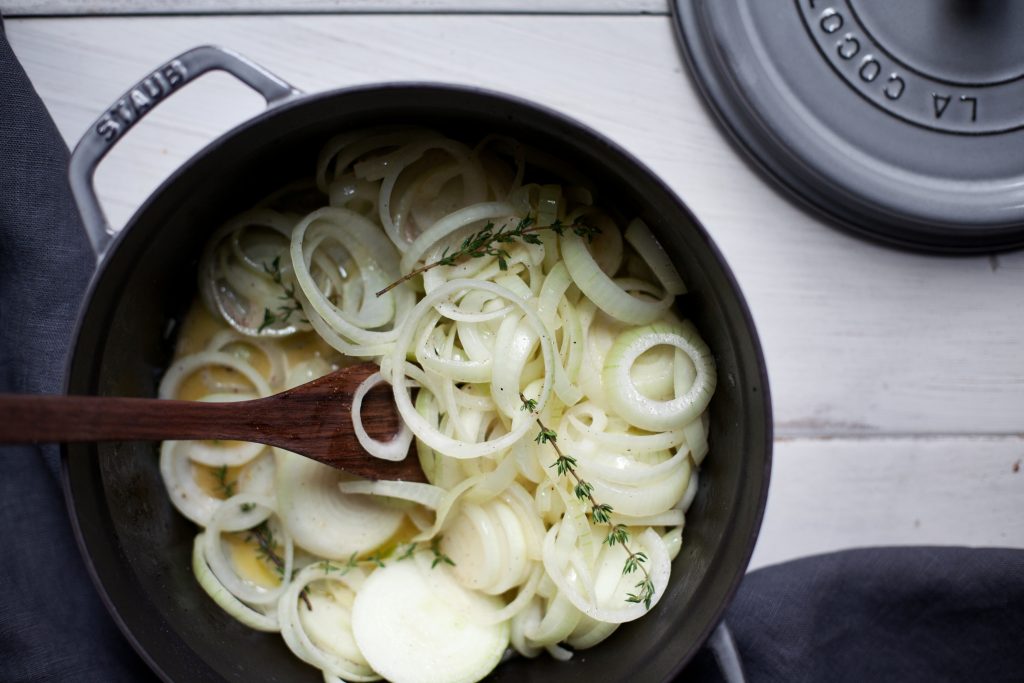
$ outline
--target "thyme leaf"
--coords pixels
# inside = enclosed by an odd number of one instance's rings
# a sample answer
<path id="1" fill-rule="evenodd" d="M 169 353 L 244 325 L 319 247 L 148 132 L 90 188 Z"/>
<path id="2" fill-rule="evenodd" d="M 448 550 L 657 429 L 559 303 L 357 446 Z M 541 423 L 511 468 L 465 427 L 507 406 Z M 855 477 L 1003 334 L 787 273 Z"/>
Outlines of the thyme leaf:
<path id="1" fill-rule="evenodd" d="M 258 557 L 268 564 L 270 564 L 279 575 L 283 576 L 285 566 L 285 562 L 277 552 L 277 543 L 272 531 L 265 520 L 258 525 L 249 530 L 249 534 L 245 537 L 247 542 L 255 542 L 258 549 Z"/>
<path id="2" fill-rule="evenodd" d="M 636 584 L 637 592 L 628 594 L 626 601 L 632 603 L 643 603 L 646 609 L 650 610 L 652 600 L 654 596 L 655 590 L 652 580 L 648 577 Z"/>
<path id="3" fill-rule="evenodd" d="M 440 550 L 440 543 L 442 539 L 439 535 L 431 541 L 430 549 L 433 553 L 435 555 L 430 568 L 436 568 L 439 564 L 444 563 L 455 567 L 455 562 L 447 555 Z"/>
<path id="4" fill-rule="evenodd" d="M 447 564 L 454 567 L 456 563 L 446 554 L 440 548 L 440 544 L 442 540 L 443 536 L 436 536 L 430 542 L 429 549 L 433 554 L 434 558 L 431 564 L 431 568 L 435 568 L 441 564 Z M 404 551 L 396 558 L 396 562 L 411 558 L 416 550 L 420 548 L 422 544 L 414 542 L 411 542 L 406 546 Z"/>
<path id="5" fill-rule="evenodd" d="M 550 429 L 542 427 L 535 438 L 535 442 L 539 444 L 543 444 L 557 441 L 557 433 Z M 559 456 L 565 459 L 572 462 L 572 465 L 575 466 L 575 460 L 567 456 Z"/>
<path id="6" fill-rule="evenodd" d="M 549 230 L 560 236 L 569 228 L 577 235 L 592 241 L 593 237 L 601 232 L 599 228 L 585 224 L 578 219 L 568 227 L 557 220 L 547 226 L 535 226 L 535 218 L 529 214 L 521 219 L 511 228 L 506 224 L 496 228 L 493 222 L 488 221 L 480 231 L 471 234 L 464 239 L 459 248 L 453 251 L 447 246 L 443 251 L 440 259 L 417 268 L 376 293 L 377 298 L 416 276 L 439 266 L 452 266 L 467 258 L 496 257 L 500 271 L 507 271 L 510 257 L 508 250 L 494 245 L 513 243 L 517 241 L 538 245 L 542 243 L 538 232 Z"/>
<path id="7" fill-rule="evenodd" d="M 629 539 L 629 533 L 625 525 L 619 524 L 612 525 L 612 527 L 604 541 L 604 542 L 610 546 L 614 546 L 616 543 L 621 544 L 627 543 Z"/>
<path id="8" fill-rule="evenodd" d="M 264 308 L 263 321 L 256 332 L 261 333 L 266 329 L 278 323 L 286 323 L 290 321 L 292 314 L 302 310 L 301 303 L 295 294 L 295 283 L 285 282 L 281 267 L 280 256 L 276 256 L 268 265 L 265 261 L 262 265 L 263 269 L 271 278 L 274 283 L 281 287 L 283 294 L 277 297 L 285 302 L 274 309 Z M 300 322 L 307 322 L 304 318 Z"/>
<path id="9" fill-rule="evenodd" d="M 256 542 L 258 557 L 271 566 L 278 575 L 284 580 L 285 568 L 285 561 L 277 552 L 278 544 L 269 525 L 264 521 L 249 530 L 249 534 L 245 538 L 246 542 Z M 305 604 L 308 610 L 312 611 L 313 607 L 309 599 L 308 591 L 305 587 L 298 596 Z M 292 572 L 294 578 L 295 571 Z"/>
<path id="10" fill-rule="evenodd" d="M 591 513 L 592 518 L 595 524 L 610 524 L 610 518 L 613 508 L 607 504 L 600 504 L 593 507 Z"/>
<path id="11" fill-rule="evenodd" d="M 216 488 L 218 492 L 222 493 L 225 498 L 230 498 L 235 495 L 236 490 L 237 480 L 228 481 L 228 467 L 223 465 L 213 471 L 213 474 L 217 482 Z"/>

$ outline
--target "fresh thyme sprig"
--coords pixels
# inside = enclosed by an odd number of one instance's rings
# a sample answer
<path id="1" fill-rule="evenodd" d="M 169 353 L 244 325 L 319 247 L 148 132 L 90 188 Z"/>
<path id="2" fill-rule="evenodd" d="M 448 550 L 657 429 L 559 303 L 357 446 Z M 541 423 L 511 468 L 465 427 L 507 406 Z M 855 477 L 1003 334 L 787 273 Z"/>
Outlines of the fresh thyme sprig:
<path id="1" fill-rule="evenodd" d="M 595 524 L 607 524 L 610 520 L 610 516 L 613 510 L 610 505 L 597 503 L 593 495 L 593 485 L 580 477 L 576 471 L 577 462 L 575 458 L 562 452 L 557 443 L 557 433 L 545 425 L 536 413 L 537 404 L 535 400 L 527 398 L 521 393 L 522 409 L 533 414 L 536 418 L 539 431 L 534 440 L 539 444 L 550 444 L 556 453 L 556 462 L 550 466 L 556 469 L 559 476 L 570 476 L 575 482 L 573 491 L 575 496 L 582 501 L 590 503 L 591 509 L 590 517 Z"/>
<path id="2" fill-rule="evenodd" d="M 436 536 L 430 541 L 429 550 L 433 553 L 434 558 L 431 564 L 431 568 L 435 568 L 441 564 L 447 564 L 454 567 L 456 563 L 446 554 L 440 548 L 440 544 L 442 540 L 442 536 Z M 416 550 L 420 548 L 421 544 L 416 542 L 411 542 L 405 548 L 401 555 L 397 556 L 397 561 L 400 561 L 411 558 Z"/>
<path id="3" fill-rule="evenodd" d="M 284 560 L 278 555 L 276 550 L 277 544 L 272 531 L 266 521 L 250 529 L 246 539 L 247 542 L 255 542 L 258 547 L 258 557 L 262 560 L 273 566 L 275 570 L 279 575 L 283 575 L 285 566 Z"/>
<path id="4" fill-rule="evenodd" d="M 382 568 L 386 566 L 384 561 L 385 557 L 379 551 L 363 559 L 359 559 L 358 552 L 353 552 L 349 557 L 344 565 L 340 566 L 334 565 L 332 561 L 328 560 L 322 562 L 325 574 L 329 574 L 333 571 L 338 571 L 340 576 L 344 576 L 361 564 L 365 563 L 372 564 Z"/>
<path id="5" fill-rule="evenodd" d="M 455 562 L 446 554 L 440 550 L 440 543 L 442 539 L 439 535 L 431 541 L 430 549 L 434 555 L 434 558 L 431 564 L 431 568 L 434 568 L 443 563 L 451 566 L 455 566 Z"/>
<path id="6" fill-rule="evenodd" d="M 648 556 L 641 551 L 634 552 L 628 545 L 629 533 L 625 525 L 621 524 L 614 524 L 604 542 L 613 547 L 617 543 L 622 545 L 627 554 L 622 573 L 626 575 L 640 571 L 643 575 L 642 579 L 635 584 L 636 593 L 631 593 L 627 595 L 626 601 L 632 603 L 643 603 L 646 609 L 650 610 L 655 591 L 653 582 L 645 566 Z"/>
<path id="7" fill-rule="evenodd" d="M 376 293 L 377 298 L 414 277 L 439 266 L 453 266 L 464 259 L 492 256 L 497 258 L 500 270 L 505 271 L 508 267 L 509 253 L 502 247 L 497 245 L 510 243 L 520 240 L 529 244 L 542 244 L 538 232 L 549 230 L 561 236 L 566 230 L 570 230 L 580 237 L 585 237 L 589 240 L 601 232 L 599 228 L 585 224 L 578 219 L 568 226 L 557 220 L 546 226 L 535 225 L 535 218 L 528 214 L 510 229 L 507 223 L 496 229 L 493 222 L 488 221 L 480 231 L 467 236 L 455 252 L 445 247 L 440 259 L 417 268 Z"/>
<path id="8" fill-rule="evenodd" d="M 223 465 L 213 471 L 213 474 L 217 481 L 217 490 L 223 494 L 224 498 L 231 498 L 235 493 L 237 480 L 228 481 L 228 467 Z"/>
<path id="9" fill-rule="evenodd" d="M 375 553 L 365 558 L 364 562 L 371 563 L 378 567 L 383 568 L 386 566 L 380 551 L 379 550 Z"/>
<path id="10" fill-rule="evenodd" d="M 630 536 L 628 529 L 624 524 L 611 524 L 612 505 L 598 503 L 593 494 L 593 485 L 580 477 L 576 470 L 577 460 L 573 457 L 564 453 L 558 445 L 556 432 L 545 425 L 537 414 L 537 402 L 520 394 L 522 409 L 535 416 L 539 430 L 535 440 L 538 444 L 549 444 L 556 452 L 556 461 L 550 466 L 556 469 L 559 476 L 568 476 L 574 481 L 573 492 L 578 499 L 591 505 L 590 518 L 595 525 L 609 525 L 610 530 L 603 542 L 610 546 L 621 545 L 627 554 L 623 569 L 623 575 L 641 572 L 643 577 L 635 586 L 637 593 L 628 593 L 626 601 L 632 603 L 643 603 L 649 611 L 655 592 L 653 582 L 645 565 L 648 559 L 647 555 L 640 551 L 633 551 L 629 544 Z"/>
<path id="11" fill-rule="evenodd" d="M 283 579 L 285 571 L 285 561 L 277 552 L 277 543 L 272 531 L 266 521 L 250 529 L 245 541 L 250 542 L 256 542 L 258 549 L 258 558 L 271 565 L 276 573 Z M 303 589 L 298 596 L 304 601 L 308 610 L 312 611 L 312 607 L 307 590 Z"/>
<path id="12" fill-rule="evenodd" d="M 329 575 L 333 571 L 339 571 L 339 576 L 343 576 L 347 574 L 352 570 L 358 567 L 359 561 L 357 552 L 353 552 L 351 556 L 348 559 L 345 565 L 338 567 L 330 560 L 326 560 L 321 563 L 325 574 Z"/>
<path id="13" fill-rule="evenodd" d="M 295 294 L 295 285 L 284 282 L 280 264 L 280 256 L 276 256 L 271 263 L 263 263 L 263 270 L 271 276 L 272 280 L 281 287 L 284 294 L 278 298 L 286 302 L 273 310 L 265 307 L 263 321 L 256 332 L 260 333 L 268 327 L 277 323 L 284 323 L 289 321 L 292 314 L 302 310 L 302 306 Z"/>

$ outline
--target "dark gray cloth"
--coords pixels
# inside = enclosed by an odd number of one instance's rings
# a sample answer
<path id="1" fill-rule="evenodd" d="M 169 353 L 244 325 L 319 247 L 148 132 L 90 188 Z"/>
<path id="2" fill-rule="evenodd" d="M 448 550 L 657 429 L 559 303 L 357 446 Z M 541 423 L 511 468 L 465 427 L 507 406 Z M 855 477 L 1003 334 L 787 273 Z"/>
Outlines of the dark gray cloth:
<path id="1" fill-rule="evenodd" d="M 995 683 L 1024 681 L 1024 550 L 917 547 L 860 549 L 804 558 L 747 574 L 725 620 L 735 637 L 746 674 L 752 683 L 898 681 L 902 683 L 960 681 Z M 703 652 L 680 680 L 719 681 L 709 653 Z"/>
<path id="2" fill-rule="evenodd" d="M 10 49 L 0 19 L 0 392 L 59 393 L 62 389 L 64 356 L 81 298 L 95 263 L 72 201 L 66 179 L 68 152 L 54 125 Z M 62 495 L 56 446 L 0 446 L 0 542 L 5 559 L 0 564 L 0 681 L 7 683 L 34 681 L 142 681 L 154 679 L 117 630 L 97 596 L 74 541 Z"/>
<path id="3" fill-rule="evenodd" d="M 860 550 L 809 558 L 754 572 L 746 577 L 727 617 L 751 682 L 936 681 L 1024 681 L 1024 551 L 917 548 Z M 64 353 L 93 262 L 66 183 L 67 149 L 7 44 L 0 19 L 0 392 L 56 393 L 61 390 Z M 5 559 L 0 564 L 0 683 L 71 681 L 147 681 L 155 679 L 123 639 L 99 601 L 74 542 L 61 492 L 56 447 L 0 447 L 0 534 Z M 681 677 L 679 681 L 719 681 L 712 657 L 705 649 Z"/>

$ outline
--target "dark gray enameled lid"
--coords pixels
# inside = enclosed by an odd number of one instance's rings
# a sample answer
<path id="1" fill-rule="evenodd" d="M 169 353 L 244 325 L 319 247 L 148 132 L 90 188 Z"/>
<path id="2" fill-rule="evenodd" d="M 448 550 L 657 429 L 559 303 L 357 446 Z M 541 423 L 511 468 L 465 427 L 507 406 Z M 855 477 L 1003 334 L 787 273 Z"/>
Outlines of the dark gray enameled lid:
<path id="1" fill-rule="evenodd" d="M 953 253 L 982 253 L 1024 246 L 1024 6 L 1021 0 L 672 0 L 673 14 L 684 55 L 711 107 L 727 129 L 756 162 L 796 196 L 847 229 L 904 248 Z"/>

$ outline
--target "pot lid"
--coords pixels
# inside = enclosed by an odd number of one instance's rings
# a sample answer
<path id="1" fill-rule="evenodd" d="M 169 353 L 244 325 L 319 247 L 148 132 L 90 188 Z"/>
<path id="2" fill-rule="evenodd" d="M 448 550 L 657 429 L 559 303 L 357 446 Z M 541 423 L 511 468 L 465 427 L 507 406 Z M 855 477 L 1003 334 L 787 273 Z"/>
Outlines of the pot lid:
<path id="1" fill-rule="evenodd" d="M 1024 246 L 1024 40 L 1024 1 L 995 0 L 672 0 L 674 23 L 687 61 L 709 104 L 730 133 L 764 170 L 800 199 L 856 233 L 903 247 L 929 251 L 978 253 Z"/>

